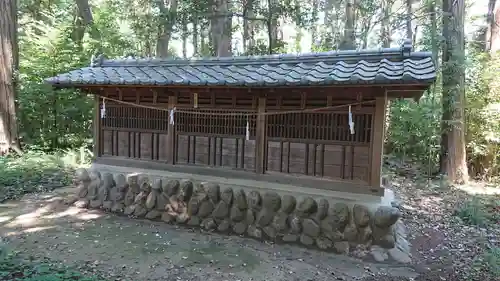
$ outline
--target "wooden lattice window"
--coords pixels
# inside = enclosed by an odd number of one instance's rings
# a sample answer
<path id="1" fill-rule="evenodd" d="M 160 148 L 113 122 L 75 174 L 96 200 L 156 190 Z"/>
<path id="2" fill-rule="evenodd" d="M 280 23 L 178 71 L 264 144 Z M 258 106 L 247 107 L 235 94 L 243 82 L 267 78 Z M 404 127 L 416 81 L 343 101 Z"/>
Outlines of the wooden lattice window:
<path id="1" fill-rule="evenodd" d="M 175 118 L 175 127 L 177 132 L 191 134 L 215 136 L 236 136 L 245 137 L 247 133 L 247 121 L 248 123 L 249 132 L 251 137 L 255 137 L 256 120 L 256 116 L 250 112 L 246 113 L 232 110 L 195 109 L 194 109 L 182 109 L 183 112 L 176 112 L 174 116 Z M 220 115 L 225 113 L 229 115 Z M 210 114 L 214 112 L 214 116 Z"/>
<path id="2" fill-rule="evenodd" d="M 116 105 L 106 105 L 105 114 L 102 119 L 102 126 L 105 128 L 122 128 L 144 130 L 163 131 L 167 131 L 168 127 L 168 119 L 169 115 L 167 111 L 139 107 Z"/>
<path id="3" fill-rule="evenodd" d="M 344 113 L 326 112 L 328 113 L 294 113 L 273 115 L 269 115 L 267 119 L 268 125 L 267 133 L 269 138 L 284 139 L 309 140 L 328 141 L 339 141 L 368 143 L 371 141 L 372 114 L 353 114 L 353 117 L 355 133 L 351 135 L 348 123 L 348 115 Z"/>

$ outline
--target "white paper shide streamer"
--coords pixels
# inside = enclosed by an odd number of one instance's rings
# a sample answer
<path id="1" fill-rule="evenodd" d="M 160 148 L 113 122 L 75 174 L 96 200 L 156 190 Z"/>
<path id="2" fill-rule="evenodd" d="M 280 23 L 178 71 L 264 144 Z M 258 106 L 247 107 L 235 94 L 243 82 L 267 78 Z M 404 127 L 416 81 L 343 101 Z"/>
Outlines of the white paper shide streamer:
<path id="1" fill-rule="evenodd" d="M 104 97 L 103 100 L 100 113 L 101 119 L 104 119 L 106 116 L 106 102 Z"/>
<path id="2" fill-rule="evenodd" d="M 170 109 L 169 116 L 169 123 L 172 125 L 174 125 L 174 113 L 176 109 L 175 106 L 171 111 Z"/>
<path id="3" fill-rule="evenodd" d="M 247 141 L 250 140 L 250 136 L 249 123 L 248 117 L 247 115 L 246 130 L 246 139 Z"/>
<path id="4" fill-rule="evenodd" d="M 353 117 L 352 114 L 351 107 L 349 104 L 349 112 L 348 114 L 349 118 L 348 123 L 349 121 L 350 132 L 351 134 L 355 134 L 354 127 Z"/>

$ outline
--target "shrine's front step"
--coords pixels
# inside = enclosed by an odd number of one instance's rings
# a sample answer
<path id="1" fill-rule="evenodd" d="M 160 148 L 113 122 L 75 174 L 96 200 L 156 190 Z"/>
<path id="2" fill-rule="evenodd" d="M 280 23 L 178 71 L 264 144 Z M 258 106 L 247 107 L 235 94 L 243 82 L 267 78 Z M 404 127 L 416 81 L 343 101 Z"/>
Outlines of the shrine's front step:
<path id="1" fill-rule="evenodd" d="M 379 199 L 362 197 L 358 194 L 349 198 L 349 194 L 339 194 L 343 197 L 334 197 L 338 192 L 311 189 L 305 190 L 288 186 L 250 181 L 168 173 L 160 171 L 142 170 L 111 166 L 94 165 L 90 171 L 83 169 L 78 170 L 75 177 L 78 195 L 67 202 L 80 207 L 91 208 L 99 208 L 112 212 L 176 224 L 183 224 L 189 227 L 198 227 L 223 233 L 249 236 L 255 239 L 286 243 L 295 243 L 308 247 L 344 254 L 354 251 L 371 255 L 377 261 L 393 260 L 405 263 L 410 263 L 409 247 L 401 220 L 399 210 Z"/>

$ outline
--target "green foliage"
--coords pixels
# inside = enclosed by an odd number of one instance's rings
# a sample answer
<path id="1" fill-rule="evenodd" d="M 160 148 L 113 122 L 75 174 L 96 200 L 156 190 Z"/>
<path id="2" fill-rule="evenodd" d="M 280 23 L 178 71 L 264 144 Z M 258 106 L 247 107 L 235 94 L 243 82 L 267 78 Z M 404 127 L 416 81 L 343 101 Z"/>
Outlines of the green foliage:
<path id="1" fill-rule="evenodd" d="M 456 215 L 462 219 L 467 224 L 479 226 L 483 227 L 493 223 L 499 223 L 500 204 L 500 200 L 489 198 L 482 198 L 478 196 L 473 196 L 470 200 L 466 202 L 456 211 Z"/>
<path id="2" fill-rule="evenodd" d="M 485 260 L 487 270 L 495 277 L 500 278 L 500 247 L 494 247 L 496 248 L 489 249 L 485 254 L 484 260 Z"/>
<path id="3" fill-rule="evenodd" d="M 428 168 L 426 172 L 434 172 L 438 165 L 440 148 L 439 144 L 440 134 L 440 117 L 441 107 L 434 95 L 436 94 L 430 91 L 418 103 L 407 100 L 397 100 L 391 103 L 390 114 L 389 128 L 387 132 L 386 148 L 386 152 L 403 159 L 415 161 L 423 166 Z"/>
<path id="4" fill-rule="evenodd" d="M 4 157 L 0 158 L 0 201 L 18 198 L 24 194 L 30 192 L 40 192 L 49 190 L 60 187 L 66 186 L 70 184 L 70 176 L 78 165 L 85 164 L 90 159 L 89 152 L 84 150 L 80 151 L 67 151 L 48 154 L 38 150 L 28 150 L 21 157 Z"/>
<path id="5" fill-rule="evenodd" d="M 68 281 L 72 280 L 87 281 L 105 281 L 105 279 L 97 276 L 87 276 L 75 270 L 68 268 L 56 265 L 47 260 L 40 262 L 27 261 L 12 255 L 10 255 L 0 260 L 0 280 L 32 281 Z"/>
<path id="6" fill-rule="evenodd" d="M 500 84 L 497 77 L 500 64 L 500 58 L 497 54 L 492 58 L 487 54 L 480 52 L 476 52 L 469 55 L 471 63 L 468 68 L 467 84 L 470 85 L 467 89 L 467 106 L 466 110 L 467 120 L 467 147 L 469 154 L 469 161 L 473 174 L 488 180 L 494 180 L 500 172 Z"/>

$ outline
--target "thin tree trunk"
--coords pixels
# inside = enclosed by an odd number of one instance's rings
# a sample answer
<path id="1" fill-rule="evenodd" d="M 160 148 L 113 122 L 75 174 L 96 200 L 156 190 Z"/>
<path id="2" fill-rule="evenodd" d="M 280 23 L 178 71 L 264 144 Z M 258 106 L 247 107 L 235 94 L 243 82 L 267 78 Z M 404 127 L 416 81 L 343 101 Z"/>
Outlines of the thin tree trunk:
<path id="1" fill-rule="evenodd" d="M 189 34 L 188 29 L 186 15 L 183 15 L 182 22 L 182 50 L 183 58 L 187 58 L 187 42 Z"/>
<path id="2" fill-rule="evenodd" d="M 443 126 L 442 130 L 444 138 L 441 143 L 446 146 L 446 153 L 442 156 L 441 171 L 446 174 L 450 182 L 459 184 L 467 182 L 469 178 L 466 160 L 465 137 L 465 120 L 464 115 L 465 93 L 465 68 L 464 70 L 465 56 L 464 23 L 465 5 L 464 0 L 443 0 L 443 34 L 445 38 L 445 45 L 443 51 L 443 84 Z"/>
<path id="3" fill-rule="evenodd" d="M 2 153 L 6 153 L 9 149 L 13 149 L 20 154 L 21 152 L 19 145 L 17 124 L 16 119 L 16 105 L 15 101 L 18 66 L 17 24 L 17 4 L 16 0 L 2 0 L 0 3 L 0 111 L 0 116 L 2 120 L 0 124 L 0 148 Z"/>
<path id="4" fill-rule="evenodd" d="M 193 25 L 192 41 L 193 47 L 193 52 L 195 57 L 200 55 L 199 52 L 199 32 L 198 28 L 199 28 L 197 15 L 195 15 L 192 23 Z"/>

